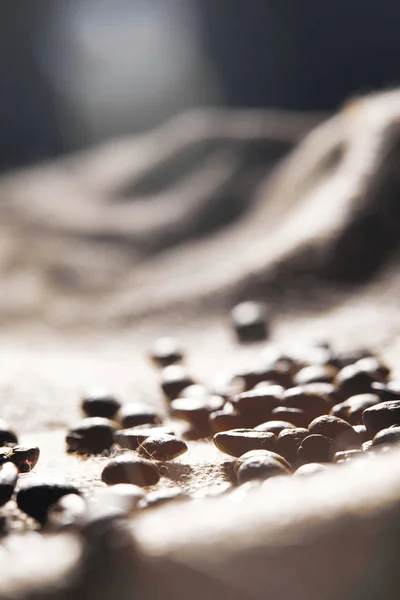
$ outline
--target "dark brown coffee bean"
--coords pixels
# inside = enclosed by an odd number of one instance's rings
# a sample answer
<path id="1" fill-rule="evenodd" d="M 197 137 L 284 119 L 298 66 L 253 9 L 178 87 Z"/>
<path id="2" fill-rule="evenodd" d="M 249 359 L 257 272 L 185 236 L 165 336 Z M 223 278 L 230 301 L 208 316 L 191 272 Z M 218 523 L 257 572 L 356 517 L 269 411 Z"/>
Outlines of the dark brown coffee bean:
<path id="1" fill-rule="evenodd" d="M 325 464 L 317 463 L 308 463 L 301 466 L 295 471 L 294 476 L 307 476 L 328 471 L 330 467 Z"/>
<path id="2" fill-rule="evenodd" d="M 275 451 L 276 436 L 269 432 L 256 431 L 252 429 L 236 429 L 218 433 L 213 438 L 214 442 L 218 449 L 225 453 L 238 457 L 251 450 L 263 449 Z"/>
<path id="3" fill-rule="evenodd" d="M 388 366 L 383 363 L 373 356 L 362 358 L 356 364 L 360 369 L 369 373 L 375 376 L 379 380 L 386 381 L 390 374 L 390 370 Z"/>
<path id="4" fill-rule="evenodd" d="M 36 465 L 38 461 L 40 455 L 40 451 L 38 447 L 34 447 L 14 446 L 12 449 L 12 454 L 9 461 L 16 465 L 20 473 L 25 473 L 31 471 Z"/>
<path id="5" fill-rule="evenodd" d="M 331 383 L 317 382 L 305 384 L 301 386 L 302 391 L 307 394 L 309 393 L 314 394 L 322 394 L 328 397 L 330 401 L 332 406 L 340 400 L 337 389 L 335 385 Z"/>
<path id="6" fill-rule="evenodd" d="M 316 393 L 304 392 L 303 386 L 299 386 L 285 391 L 283 396 L 282 405 L 290 407 L 302 409 L 306 413 L 310 420 L 329 412 L 333 404 L 331 400 L 327 395 L 320 393 Z"/>
<path id="7" fill-rule="evenodd" d="M 5 446 L 9 444 L 17 444 L 18 440 L 16 435 L 14 431 L 10 428 L 6 421 L 0 419 L 0 446 Z"/>
<path id="8" fill-rule="evenodd" d="M 79 529 L 85 523 L 87 508 L 85 501 L 78 494 L 69 494 L 64 496 L 63 496 L 49 508 L 47 516 L 46 525 L 49 530 L 59 531 L 63 530 Z"/>
<path id="9" fill-rule="evenodd" d="M 351 449 L 349 450 L 336 452 L 333 459 L 334 463 L 338 464 L 342 463 L 347 462 L 356 458 L 358 458 L 364 455 L 364 454 L 363 450 L 359 449 Z"/>
<path id="10" fill-rule="evenodd" d="M 42 482 L 30 482 L 20 489 L 17 495 L 17 504 L 19 509 L 43 524 L 46 520 L 49 509 L 53 505 L 63 496 L 70 494 L 80 494 L 77 488 L 70 484 L 66 483 Z"/>
<path id="11" fill-rule="evenodd" d="M 278 406 L 281 401 L 281 397 L 271 393 L 268 388 L 264 388 L 245 392 L 235 397 L 232 402 L 235 407 L 241 415 L 243 415 L 246 421 L 248 420 L 260 423 L 268 419 L 271 415 L 272 410 Z M 250 422 L 248 426 L 253 426 Z"/>
<path id="12" fill-rule="evenodd" d="M 172 415 L 178 418 L 184 419 L 194 427 L 201 429 L 208 429 L 209 421 L 209 415 L 212 413 L 223 409 L 225 401 L 221 396 L 210 395 L 196 397 L 180 398 L 172 401 L 170 407 Z"/>
<path id="13" fill-rule="evenodd" d="M 114 439 L 122 448 L 126 448 L 132 450 L 136 450 L 149 436 L 167 433 L 173 436 L 174 432 L 168 428 L 156 426 L 147 425 L 145 426 L 139 426 L 127 429 L 119 430 L 114 433 Z"/>
<path id="14" fill-rule="evenodd" d="M 212 412 L 209 416 L 209 422 L 212 433 L 217 433 L 234 429 L 244 428 L 246 424 L 244 417 L 234 410 L 233 406 L 228 407 L 225 405 L 224 409 L 219 411 Z"/>
<path id="15" fill-rule="evenodd" d="M 281 455 L 292 465 L 296 464 L 297 460 L 297 451 L 303 440 L 303 439 L 309 435 L 308 429 L 304 428 L 296 428 L 294 429 L 284 429 L 279 434 L 277 440 L 276 451 Z"/>
<path id="16" fill-rule="evenodd" d="M 150 461 L 140 457 L 130 454 L 126 454 L 110 460 L 108 464 L 104 467 L 101 478 L 103 482 L 109 485 L 113 485 L 123 483 L 129 483 L 144 487 L 156 484 L 159 481 L 160 477 L 157 467 Z"/>
<path id="17" fill-rule="evenodd" d="M 308 427 L 309 419 L 306 413 L 301 409 L 289 407 L 280 406 L 272 410 L 271 415 L 272 419 L 286 421 L 293 424 L 296 427 Z"/>
<path id="18" fill-rule="evenodd" d="M 150 405 L 142 403 L 130 403 L 123 406 L 122 407 L 119 414 L 119 419 L 123 428 L 125 429 L 141 425 L 156 424 L 160 424 L 162 420 L 157 410 Z"/>
<path id="19" fill-rule="evenodd" d="M 235 378 L 244 382 L 245 391 L 252 390 L 256 385 L 267 381 L 275 385 L 279 385 L 285 388 L 292 386 L 292 379 L 291 368 L 286 364 L 266 364 L 242 371 L 236 374 Z"/>
<path id="20" fill-rule="evenodd" d="M 166 398 L 170 400 L 176 399 L 185 388 L 194 384 L 194 382 L 184 367 L 180 365 L 171 365 L 164 368 L 161 373 L 161 388 Z"/>
<path id="21" fill-rule="evenodd" d="M 375 436 L 380 430 L 385 429 L 393 425 L 400 425 L 400 401 L 389 401 L 380 403 L 365 410 L 363 414 L 363 421 L 366 428 L 371 437 Z"/>
<path id="22" fill-rule="evenodd" d="M 290 429 L 290 428 L 294 429 L 295 427 L 293 424 L 285 421 L 271 421 L 273 420 L 265 422 L 253 428 L 257 431 L 263 431 L 268 432 L 268 431 L 273 433 L 277 436 L 284 429 Z"/>
<path id="23" fill-rule="evenodd" d="M 268 455 L 261 455 L 250 457 L 242 461 L 237 471 L 237 480 L 239 484 L 242 484 L 254 480 L 265 480 L 276 476 L 289 474 L 290 470 L 285 467 L 282 462 L 275 459 Z"/>
<path id="24" fill-rule="evenodd" d="M 324 463 L 330 461 L 331 455 L 331 448 L 332 440 L 324 436 L 315 434 L 316 435 L 310 435 L 304 438 L 298 450 L 298 457 L 303 463 L 309 462 L 313 463 L 318 462 Z"/>
<path id="25" fill-rule="evenodd" d="M 160 461 L 170 461 L 184 454 L 189 449 L 186 443 L 175 436 L 166 434 L 151 435 L 139 446 L 138 453 L 142 456 Z"/>
<path id="26" fill-rule="evenodd" d="M 361 440 L 358 435 L 350 424 L 342 419 L 329 415 L 324 415 L 315 419 L 309 424 L 308 429 L 311 435 L 318 434 L 326 437 L 332 439 L 332 453 L 351 449 L 360 448 L 361 444 Z"/>
<path id="27" fill-rule="evenodd" d="M 292 467 L 286 459 L 278 453 L 266 450 L 253 450 L 248 452 L 247 452 L 240 456 L 235 462 L 234 466 L 234 470 L 237 474 L 237 471 L 243 462 L 249 459 L 256 457 L 266 457 L 272 459 L 281 463 L 284 468 L 288 471 L 290 471 Z"/>
<path id="28" fill-rule="evenodd" d="M 364 370 L 356 363 L 356 364 L 346 366 L 339 372 L 335 380 L 338 391 L 342 399 L 345 400 L 352 396 L 371 392 L 372 388 L 372 383 L 381 377 L 373 372 L 372 373 Z"/>
<path id="29" fill-rule="evenodd" d="M 328 383 L 332 383 L 337 373 L 337 369 L 335 367 L 327 365 L 315 365 L 311 366 L 305 367 L 299 371 L 294 377 L 294 383 L 296 386 L 311 383 L 319 382 Z"/>
<path id="30" fill-rule="evenodd" d="M 170 337 L 163 337 L 155 341 L 149 355 L 155 364 L 161 367 L 166 367 L 181 361 L 183 358 L 183 352 L 177 340 Z"/>
<path id="31" fill-rule="evenodd" d="M 339 369 L 342 369 L 347 366 L 352 365 L 364 358 L 373 356 L 373 353 L 369 349 L 361 348 L 356 350 L 337 353 L 331 356 L 330 362 Z"/>
<path id="32" fill-rule="evenodd" d="M 98 389 L 94 389 L 85 394 L 82 400 L 81 406 L 84 413 L 89 417 L 102 417 L 110 419 L 113 419 L 121 406 L 120 402 L 111 394 L 104 390 Z"/>
<path id="33" fill-rule="evenodd" d="M 139 503 L 139 508 L 151 508 L 159 506 L 167 503 L 173 501 L 178 501 L 185 500 L 189 499 L 188 495 L 180 488 L 174 487 L 176 488 L 168 488 L 160 490 L 156 490 L 147 494 Z"/>
<path id="34" fill-rule="evenodd" d="M 242 302 L 234 307 L 231 314 L 233 325 L 239 342 L 244 343 L 260 341 L 266 339 L 269 333 L 267 320 L 266 309 L 265 305 L 255 302 Z"/>
<path id="35" fill-rule="evenodd" d="M 386 429 L 381 430 L 376 434 L 372 440 L 372 447 L 383 445 L 387 445 L 396 444 L 400 442 L 400 426 L 391 427 Z"/>
<path id="36" fill-rule="evenodd" d="M 400 381 L 392 381 L 387 383 L 385 382 L 373 382 L 371 388 L 373 393 L 378 395 L 381 401 L 385 402 L 387 401 L 400 400 Z"/>
<path id="37" fill-rule="evenodd" d="M 75 452 L 81 454 L 97 454 L 110 449 L 114 442 L 113 436 L 116 429 L 116 424 L 112 421 L 108 419 L 99 417 L 89 417 L 82 420 L 76 425 L 70 429 L 66 436 L 67 452 Z"/>
<path id="38" fill-rule="evenodd" d="M 331 409 L 330 414 L 345 420 L 354 425 L 362 424 L 362 414 L 366 409 L 379 403 L 380 399 L 378 395 L 369 393 L 367 394 L 361 394 L 353 396 L 341 403 L 336 405 Z"/>
<path id="39" fill-rule="evenodd" d="M 363 425 L 354 425 L 353 428 L 359 436 L 362 442 L 368 441 L 370 438 L 365 426 Z"/>
<path id="40" fill-rule="evenodd" d="M 14 464 L 10 463 L 4 463 L 0 468 L 0 506 L 2 506 L 8 502 L 11 498 L 15 488 L 18 477 L 18 469 Z"/>

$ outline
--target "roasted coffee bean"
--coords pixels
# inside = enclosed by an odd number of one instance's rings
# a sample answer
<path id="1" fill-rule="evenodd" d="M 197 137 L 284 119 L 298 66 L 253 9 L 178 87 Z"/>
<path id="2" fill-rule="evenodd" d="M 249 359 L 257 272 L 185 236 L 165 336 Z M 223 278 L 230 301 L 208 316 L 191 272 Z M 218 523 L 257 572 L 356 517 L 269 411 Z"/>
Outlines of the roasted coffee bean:
<path id="1" fill-rule="evenodd" d="M 296 428 L 293 424 L 285 421 L 271 421 L 273 420 L 265 422 L 253 428 L 257 431 L 272 432 L 277 436 L 284 429 Z"/>
<path id="2" fill-rule="evenodd" d="M 244 417 L 237 412 L 230 403 L 226 403 L 230 406 L 225 405 L 224 409 L 214 412 L 209 415 L 209 422 L 212 433 L 217 433 L 234 429 L 244 428 L 246 424 Z"/>
<path id="3" fill-rule="evenodd" d="M 129 483 L 144 487 L 156 484 L 159 481 L 160 477 L 157 467 L 150 461 L 140 457 L 130 454 L 126 454 L 110 460 L 108 464 L 104 467 L 101 478 L 103 482 L 109 485 L 113 485 L 123 483 Z"/>
<path id="4" fill-rule="evenodd" d="M 381 430 L 377 433 L 372 440 L 372 447 L 382 445 L 386 445 L 395 444 L 400 442 L 400 426 L 393 427 Z"/>
<path id="5" fill-rule="evenodd" d="M 286 421 L 292 424 L 296 427 L 308 427 L 309 419 L 305 411 L 301 409 L 289 407 L 280 406 L 274 409 L 273 408 L 271 415 L 272 419 Z"/>
<path id="6" fill-rule="evenodd" d="M 184 454 L 188 449 L 187 443 L 175 436 L 166 434 L 150 435 L 139 447 L 138 452 L 141 456 L 155 460 L 162 461 L 170 461 Z"/>
<path id="7" fill-rule="evenodd" d="M 174 487 L 176 488 L 168 488 L 160 490 L 156 490 L 147 494 L 139 503 L 139 508 L 151 508 L 159 506 L 167 503 L 172 501 L 176 501 L 187 500 L 188 498 L 187 494 L 180 488 Z"/>
<path id="8" fill-rule="evenodd" d="M 170 400 L 176 399 L 185 388 L 194 384 L 194 382 L 184 367 L 180 365 L 171 365 L 164 368 L 161 373 L 161 388 L 166 398 Z"/>
<path id="9" fill-rule="evenodd" d="M 209 424 L 209 415 L 213 412 L 223 409 L 225 402 L 221 396 L 211 395 L 206 396 L 179 398 L 172 401 L 170 407 L 172 415 L 185 420 L 191 424 L 191 425 L 200 429 L 207 429 Z"/>
<path id="10" fill-rule="evenodd" d="M 332 383 L 337 373 L 337 369 L 335 367 L 327 365 L 313 365 L 311 366 L 305 367 L 299 371 L 297 373 L 294 377 L 294 383 L 296 386 L 311 383 L 319 382 L 328 383 Z"/>
<path id="11" fill-rule="evenodd" d="M 38 447 L 34 447 L 14 446 L 12 449 L 12 454 L 9 461 L 16 465 L 20 473 L 30 472 L 36 465 L 38 461 L 40 455 L 40 451 Z"/>
<path id="12" fill-rule="evenodd" d="M 385 429 L 393 425 L 400 425 L 400 401 L 389 401 L 380 403 L 365 410 L 363 414 L 363 421 L 366 428 L 371 437 L 375 436 L 378 431 Z"/>
<path id="13" fill-rule="evenodd" d="M 243 302 L 235 306 L 231 313 L 232 320 L 239 342 L 243 343 L 260 341 L 266 339 L 269 333 L 267 320 L 266 309 L 265 305 L 255 302 L 251 302 Z"/>
<path id="14" fill-rule="evenodd" d="M 0 468 L 0 506 L 2 506 L 8 502 L 11 498 L 15 488 L 18 477 L 18 469 L 14 464 L 10 463 L 4 463 Z"/>
<path id="15" fill-rule="evenodd" d="M 317 382 L 312 383 L 304 384 L 300 387 L 304 393 L 318 394 L 322 394 L 328 397 L 332 406 L 340 400 L 337 389 L 335 385 L 331 383 Z"/>
<path id="16" fill-rule="evenodd" d="M 136 450 L 149 436 L 167 433 L 172 436 L 174 433 L 171 429 L 163 427 L 146 425 L 147 426 L 139 426 L 127 429 L 119 430 L 114 433 L 114 441 L 123 448 L 126 448 L 132 450 Z"/>
<path id="17" fill-rule="evenodd" d="M 281 396 L 277 396 L 267 388 L 244 392 L 235 397 L 232 402 L 234 406 L 243 417 L 248 427 L 252 427 L 269 419 L 273 409 L 280 405 L 281 400 Z"/>
<path id="18" fill-rule="evenodd" d="M 366 429 L 365 425 L 354 425 L 353 428 L 359 436 L 362 442 L 368 441 L 370 438 L 370 437 Z"/>
<path id="19" fill-rule="evenodd" d="M 355 364 L 361 369 L 373 375 L 375 375 L 378 380 L 386 381 L 390 374 L 390 370 L 388 366 L 383 363 L 373 356 L 369 356 L 361 359 Z"/>
<path id="20" fill-rule="evenodd" d="M 81 454 L 97 454 L 110 449 L 114 442 L 114 433 L 116 429 L 116 423 L 108 419 L 100 417 L 89 417 L 82 420 L 76 425 L 70 429 L 66 436 L 67 452 L 75 452 Z"/>
<path id="21" fill-rule="evenodd" d="M 297 451 L 303 440 L 303 439 L 309 435 L 308 429 L 304 428 L 296 428 L 294 429 L 284 429 L 279 434 L 277 440 L 276 451 L 281 455 L 292 465 L 296 464 L 297 460 Z"/>
<path id="22" fill-rule="evenodd" d="M 17 502 L 18 508 L 42 524 L 46 521 L 47 515 L 50 508 L 53 505 L 63 496 L 70 494 L 79 494 L 78 489 L 72 485 L 67 483 L 41 482 L 30 482 L 20 489 L 17 495 Z"/>
<path id="23" fill-rule="evenodd" d="M 0 419 L 0 446 L 5 446 L 9 444 L 16 444 L 19 442 L 15 433 L 4 420 Z"/>
<path id="24" fill-rule="evenodd" d="M 301 466 L 295 471 L 294 476 L 307 476 L 328 471 L 330 467 L 325 464 L 317 463 L 308 463 Z"/>
<path id="25" fill-rule="evenodd" d="M 218 433 L 213 438 L 214 442 L 218 449 L 230 455 L 238 457 L 251 450 L 263 449 L 275 451 L 276 436 L 269 432 L 263 432 L 250 429 L 236 429 Z"/>
<path id="26" fill-rule="evenodd" d="M 268 455 L 260 455 L 249 457 L 242 461 L 237 471 L 237 480 L 239 484 L 242 484 L 254 480 L 265 480 L 276 476 L 289 474 L 290 470 L 283 465 L 282 462 Z"/>
<path id="27" fill-rule="evenodd" d="M 123 428 L 125 429 L 141 425 L 156 424 L 160 424 L 162 420 L 157 410 L 150 405 L 142 403 L 130 403 L 123 406 L 122 407 L 119 414 L 119 419 Z"/>
<path id="28" fill-rule="evenodd" d="M 378 395 L 369 393 L 367 394 L 361 394 L 353 396 L 341 403 L 336 405 L 331 409 L 330 414 L 343 419 L 354 425 L 362 424 L 362 414 L 366 409 L 379 403 L 380 399 Z"/>
<path id="29" fill-rule="evenodd" d="M 83 396 L 81 405 L 83 412 L 89 417 L 101 417 L 111 419 L 113 419 L 121 406 L 120 402 L 112 395 L 106 391 L 101 389 L 93 389 Z"/>
<path id="30" fill-rule="evenodd" d="M 387 383 L 385 382 L 373 382 L 371 388 L 373 393 L 378 395 L 381 401 L 385 402 L 387 401 L 400 400 L 400 381 L 392 381 Z"/>
<path id="31" fill-rule="evenodd" d="M 281 455 L 275 452 L 270 451 L 266 450 L 253 450 L 248 452 L 247 452 L 240 456 L 235 462 L 234 466 L 234 470 L 237 474 L 237 471 L 243 462 L 249 459 L 256 457 L 268 457 L 281 463 L 283 467 L 289 471 L 292 469 L 291 464 Z"/>
<path id="32" fill-rule="evenodd" d="M 374 381 L 381 380 L 380 376 L 374 372 L 370 372 L 365 370 L 356 363 L 355 364 L 346 366 L 340 371 L 335 379 L 335 383 L 341 398 L 345 400 L 352 396 L 371 392 L 372 388 L 372 384 Z"/>
<path id="33" fill-rule="evenodd" d="M 338 369 L 342 369 L 347 366 L 352 365 L 364 358 L 373 356 L 373 353 L 369 349 L 361 348 L 356 350 L 337 353 L 331 356 L 330 363 L 337 367 Z"/>
<path id="34" fill-rule="evenodd" d="M 269 382 L 274 385 L 279 385 L 285 388 L 292 386 L 292 377 L 290 365 L 280 363 L 282 364 L 270 364 L 260 365 L 253 368 L 242 371 L 236 374 L 235 377 L 238 380 L 243 380 L 245 391 L 252 390 L 258 384 Z"/>
<path id="35" fill-rule="evenodd" d="M 332 439 L 332 453 L 358 448 L 361 446 L 361 439 L 350 424 L 342 419 L 329 415 L 324 415 L 315 419 L 309 424 L 308 429 L 311 435 L 318 434 L 326 437 Z"/>
<path id="36" fill-rule="evenodd" d="M 315 418 L 329 412 L 333 404 L 330 398 L 326 394 L 305 392 L 302 385 L 285 391 L 282 401 L 282 405 L 290 407 L 302 409 L 307 415 L 310 421 Z"/>
<path id="37" fill-rule="evenodd" d="M 341 463 L 347 462 L 356 458 L 358 458 L 364 455 L 364 454 L 363 450 L 359 449 L 351 449 L 349 450 L 336 452 L 334 456 L 334 463 L 340 464 Z"/>
<path id="38" fill-rule="evenodd" d="M 91 508 L 97 510 L 97 505 L 109 505 L 121 510 L 127 515 L 131 515 L 136 511 L 139 506 L 139 502 L 144 498 L 144 490 L 140 487 L 136 485 L 128 483 L 119 483 L 109 487 L 98 490 L 97 494 L 91 498 Z"/>
<path id="39" fill-rule="evenodd" d="M 155 364 L 161 367 L 166 367 L 181 361 L 183 358 L 183 352 L 178 341 L 170 337 L 163 337 L 155 341 L 149 355 Z"/>
<path id="40" fill-rule="evenodd" d="M 305 463 L 308 462 L 314 463 L 319 462 L 325 463 L 330 461 L 332 440 L 330 438 L 320 435 L 314 434 L 316 435 L 310 435 L 304 438 L 298 450 L 298 456 L 301 461 Z"/>
<path id="41" fill-rule="evenodd" d="M 60 530 L 79 529 L 85 522 L 87 511 L 87 507 L 85 501 L 78 494 L 69 494 L 63 496 L 49 508 L 47 516 L 46 525 L 48 529 L 58 531 Z"/>

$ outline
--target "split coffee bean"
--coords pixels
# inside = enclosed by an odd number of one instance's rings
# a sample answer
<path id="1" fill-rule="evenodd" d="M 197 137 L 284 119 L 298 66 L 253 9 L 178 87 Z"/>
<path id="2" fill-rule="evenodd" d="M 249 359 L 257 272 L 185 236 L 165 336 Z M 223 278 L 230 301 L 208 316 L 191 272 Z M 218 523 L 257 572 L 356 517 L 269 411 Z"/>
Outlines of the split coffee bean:
<path id="1" fill-rule="evenodd" d="M 14 464 L 10 463 L 5 463 L 0 468 L 0 506 L 2 506 L 8 502 L 11 498 L 15 488 L 18 477 L 18 469 Z"/>
<path id="2" fill-rule="evenodd" d="M 332 400 L 325 394 L 308 392 L 304 391 L 303 386 L 299 386 L 286 390 L 283 396 L 282 405 L 294 408 L 302 409 L 306 414 L 310 421 L 317 417 L 328 413 L 333 405 Z"/>
<path id="3" fill-rule="evenodd" d="M 342 419 L 329 415 L 324 415 L 315 419 L 309 424 L 308 429 L 311 435 L 315 434 L 319 434 L 332 440 L 332 449 L 333 453 L 346 450 L 360 448 L 361 444 L 361 440 L 352 426 L 347 422 Z"/>
<path id="4" fill-rule="evenodd" d="M 125 429 L 141 425 L 154 424 L 160 424 L 162 420 L 158 412 L 148 404 L 138 403 L 128 403 L 130 404 L 123 405 L 119 413 L 119 419 L 123 429 Z"/>
<path id="5" fill-rule="evenodd" d="M 296 386 L 311 383 L 319 382 L 328 383 L 332 383 L 337 373 L 337 369 L 335 367 L 327 365 L 313 365 L 305 367 L 298 371 L 294 377 L 294 383 Z"/>
<path id="6" fill-rule="evenodd" d="M 293 424 L 285 421 L 274 421 L 270 420 L 255 427 L 255 431 L 261 431 L 274 433 L 277 437 L 282 430 L 287 429 L 294 429 L 295 427 Z"/>
<path id="7" fill-rule="evenodd" d="M 282 462 L 268 455 L 259 455 L 255 456 L 249 457 L 242 461 L 237 471 L 237 480 L 239 484 L 242 484 L 254 480 L 265 480 L 276 476 L 289 474 L 290 470 L 283 465 Z"/>
<path id="8" fill-rule="evenodd" d="M 237 429 L 215 434 L 213 440 L 218 449 L 225 453 L 238 457 L 251 450 L 265 449 L 274 451 L 276 446 L 276 436 L 272 433 L 268 432 L 256 431 L 252 429 Z"/>
<path id="9" fill-rule="evenodd" d="M 5 446 L 9 444 L 16 444 L 19 442 L 15 433 L 4 420 L 0 419 L 0 446 Z"/>
<path id="10" fill-rule="evenodd" d="M 331 457 L 331 450 L 332 440 L 329 438 L 322 435 L 314 434 L 316 435 L 310 435 L 304 438 L 298 450 L 298 458 L 304 463 L 310 462 L 313 463 L 325 463 L 330 461 Z"/>
<path id="11" fill-rule="evenodd" d="M 308 429 L 304 428 L 295 428 L 293 429 L 284 429 L 279 434 L 277 440 L 276 451 L 281 455 L 292 465 L 296 464 L 298 459 L 297 456 L 298 449 L 305 437 L 309 435 Z"/>
<path id="12" fill-rule="evenodd" d="M 137 485 L 141 487 L 151 486 L 159 482 L 160 476 L 157 467 L 150 461 L 140 457 L 129 454 L 126 454 L 110 460 L 108 464 L 104 467 L 101 478 L 103 482 L 109 485 L 113 485 L 123 483 L 128 483 Z"/>
<path id="13" fill-rule="evenodd" d="M 114 433 L 114 441 L 123 448 L 126 448 L 131 450 L 135 450 L 149 437 L 156 434 L 162 434 L 167 433 L 173 436 L 173 432 L 163 427 L 147 425 L 148 426 L 139 426 L 127 429 L 119 430 Z"/>
<path id="14" fill-rule="evenodd" d="M 164 367 L 177 363 L 183 360 L 183 352 L 178 341 L 170 337 L 163 337 L 155 341 L 150 352 L 150 357 L 157 366 Z"/>
<path id="15" fill-rule="evenodd" d="M 114 442 L 114 433 L 116 429 L 116 423 L 108 419 L 100 417 L 89 417 L 82 420 L 75 426 L 70 429 L 66 436 L 67 452 L 73 452 L 81 454 L 99 454 L 111 448 Z"/>
<path id="16" fill-rule="evenodd" d="M 46 521 L 46 525 L 48 529 L 57 531 L 81 528 L 85 522 L 87 511 L 87 507 L 83 498 L 76 494 L 68 494 L 63 496 L 54 504 L 49 508 Z"/>
<path id="17" fill-rule="evenodd" d="M 400 426 L 390 427 L 382 430 L 377 433 L 372 440 L 372 447 L 383 445 L 387 445 L 396 444 L 400 442 Z"/>
<path id="18" fill-rule="evenodd" d="M 288 422 L 292 424 L 296 427 L 308 427 L 309 419 L 305 411 L 301 409 L 289 407 L 280 406 L 272 410 L 271 416 L 273 420 L 280 420 Z"/>
<path id="19" fill-rule="evenodd" d="M 261 341 L 267 338 L 268 334 L 268 325 L 265 305 L 260 303 L 247 301 L 239 304 L 234 307 L 231 314 L 233 325 L 239 342 L 245 343 Z"/>
<path id="20" fill-rule="evenodd" d="M 166 398 L 170 400 L 176 399 L 183 390 L 195 383 L 183 366 L 179 365 L 171 365 L 164 368 L 161 373 L 161 388 Z"/>
<path id="21" fill-rule="evenodd" d="M 248 452 L 247 452 L 240 456 L 235 462 L 234 470 L 236 473 L 243 462 L 249 459 L 254 458 L 263 457 L 267 457 L 276 461 L 280 462 L 284 468 L 290 471 L 292 467 L 286 459 L 278 453 L 266 450 L 253 450 Z"/>
<path id="22" fill-rule="evenodd" d="M 319 463 L 310 463 L 302 465 L 295 471 L 294 476 L 306 476 L 313 475 L 319 473 L 325 472 L 329 470 L 329 466 Z"/>
<path id="23" fill-rule="evenodd" d="M 354 425 L 362 424 L 362 417 L 364 410 L 381 402 L 377 394 L 368 393 L 366 394 L 361 394 L 350 397 L 345 401 L 334 406 L 331 410 L 330 414 L 345 420 Z"/>
<path id="24" fill-rule="evenodd" d="M 175 436 L 166 434 L 150 435 L 139 447 L 138 452 L 141 456 L 159 461 L 170 461 L 184 454 L 189 449 L 186 443 Z"/>
<path id="25" fill-rule="evenodd" d="M 65 483 L 43 482 L 31 482 L 20 489 L 17 495 L 17 504 L 19 509 L 42 524 L 46 521 L 49 509 L 53 505 L 63 496 L 70 494 L 79 494 L 78 489 L 72 485 Z"/>
<path id="26" fill-rule="evenodd" d="M 366 428 L 371 437 L 375 436 L 380 430 L 385 429 L 393 425 L 400 425 L 400 401 L 389 401 L 387 402 L 383 402 L 367 409 L 363 413 L 363 421 Z"/>
<path id="27" fill-rule="evenodd" d="M 81 407 L 83 412 L 89 417 L 101 417 L 111 419 L 113 419 L 117 413 L 121 405 L 119 401 L 112 395 L 105 390 L 95 389 L 90 391 L 82 398 Z"/>

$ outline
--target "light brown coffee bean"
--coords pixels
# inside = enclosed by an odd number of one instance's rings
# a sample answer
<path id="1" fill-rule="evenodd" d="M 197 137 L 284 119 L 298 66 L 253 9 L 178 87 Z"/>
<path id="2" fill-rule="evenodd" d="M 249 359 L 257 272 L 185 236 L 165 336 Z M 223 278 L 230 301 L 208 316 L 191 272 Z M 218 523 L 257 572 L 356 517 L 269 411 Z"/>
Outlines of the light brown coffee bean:
<path id="1" fill-rule="evenodd" d="M 298 449 L 298 458 L 304 463 L 310 462 L 313 463 L 317 462 L 326 463 L 330 461 L 332 455 L 331 450 L 332 440 L 322 435 L 316 434 L 314 435 L 310 435 L 304 438 Z"/>
<path id="2" fill-rule="evenodd" d="M 361 439 L 350 424 L 342 419 L 329 415 L 324 415 L 315 419 L 309 424 L 308 429 L 311 435 L 315 434 L 319 434 L 331 439 L 332 441 L 332 451 L 335 452 L 353 449 L 360 448 L 361 444 Z"/>
<path id="3" fill-rule="evenodd" d="M 295 427 L 293 424 L 286 421 L 271 421 L 273 420 L 265 422 L 253 428 L 257 431 L 263 431 L 268 432 L 268 431 L 273 433 L 277 436 L 282 430 L 287 429 L 294 429 Z"/>
<path id="4" fill-rule="evenodd" d="M 400 401 L 389 401 L 387 402 L 382 402 L 365 410 L 363 413 L 363 421 L 366 428 L 371 437 L 375 436 L 380 430 L 385 429 L 393 425 L 400 425 Z"/>
<path id="5" fill-rule="evenodd" d="M 236 429 L 215 434 L 213 440 L 218 449 L 230 455 L 238 457 L 251 450 L 263 449 L 275 451 L 276 437 L 273 433 L 267 432 L 256 431 L 252 429 Z"/>
<path id="6" fill-rule="evenodd" d="M 303 439 L 309 435 L 308 429 L 304 428 L 296 428 L 294 429 L 285 429 L 280 432 L 277 439 L 277 444 L 276 448 L 278 453 L 283 456 L 290 464 L 295 465 L 298 459 L 297 454 L 298 449 Z"/>
<path id="7" fill-rule="evenodd" d="M 239 484 L 242 484 L 254 480 L 265 480 L 276 476 L 289 474 L 290 470 L 285 467 L 281 462 L 267 455 L 256 456 L 250 457 L 242 461 L 237 471 L 237 480 Z"/>
<path id="8" fill-rule="evenodd" d="M 144 487 L 154 485 L 159 481 L 160 477 L 157 467 L 150 461 L 140 457 L 130 454 L 126 454 L 110 460 L 108 464 L 104 467 L 101 478 L 103 482 L 109 485 L 113 485 L 123 483 L 129 483 Z"/>
<path id="9" fill-rule="evenodd" d="M 187 452 L 188 448 L 186 443 L 175 436 L 166 434 L 160 434 L 156 435 L 152 435 L 142 442 L 137 452 L 142 456 L 160 461 L 169 461 L 178 457 Z"/>
<path id="10" fill-rule="evenodd" d="M 161 424 L 162 419 L 158 411 L 150 405 L 137 402 L 139 403 L 131 403 L 123 405 L 119 413 L 119 419 L 123 429 L 125 429 L 141 425 L 156 424 Z"/>

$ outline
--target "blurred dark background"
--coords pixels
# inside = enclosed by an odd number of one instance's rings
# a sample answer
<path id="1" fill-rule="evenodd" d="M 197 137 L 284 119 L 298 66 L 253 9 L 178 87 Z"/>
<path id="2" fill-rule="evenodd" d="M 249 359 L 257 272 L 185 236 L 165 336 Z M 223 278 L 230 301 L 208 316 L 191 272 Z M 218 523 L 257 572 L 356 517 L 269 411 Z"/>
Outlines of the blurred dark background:
<path id="1" fill-rule="evenodd" d="M 317 0 L 112 0 L 30 0 L 26 2 L 3 0 L 0 9 L 0 170 L 28 164 L 92 145 L 112 137 L 150 130 L 174 115 L 192 107 L 203 106 L 284 108 L 305 111 L 335 110 L 348 96 L 398 85 L 400 72 L 400 3 L 393 0 L 336 0 L 332 2 Z"/>

